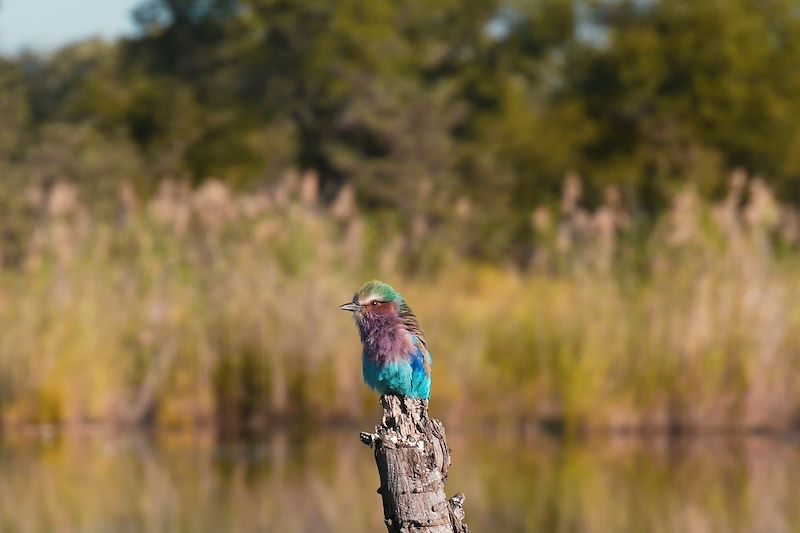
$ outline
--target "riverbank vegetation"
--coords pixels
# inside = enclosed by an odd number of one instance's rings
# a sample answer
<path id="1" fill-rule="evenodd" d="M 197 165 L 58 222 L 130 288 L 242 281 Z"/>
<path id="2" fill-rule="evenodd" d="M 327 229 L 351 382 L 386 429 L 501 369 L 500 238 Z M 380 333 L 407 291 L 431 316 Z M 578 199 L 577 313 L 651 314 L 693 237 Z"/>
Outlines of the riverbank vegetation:
<path id="1" fill-rule="evenodd" d="M 358 338 L 348 317 L 336 309 L 364 279 L 380 276 L 400 289 L 422 320 L 434 354 L 433 404 L 451 425 L 547 423 L 571 429 L 783 429 L 797 425 L 799 416 L 800 268 L 798 212 L 778 202 L 764 182 L 735 172 L 725 199 L 710 204 L 688 187 L 644 235 L 612 190 L 596 211 L 582 208 L 579 177 L 566 179 L 560 206 L 532 208 L 529 219 L 537 251 L 523 267 L 475 261 L 457 247 L 462 230 L 470 225 L 473 207 L 465 202 L 456 206 L 459 223 L 436 226 L 422 216 L 408 235 L 395 229 L 391 219 L 373 217 L 357 208 L 352 187 L 345 187 L 330 205 L 320 202 L 317 176 L 288 173 L 276 187 L 242 194 L 215 180 L 196 188 L 182 182 L 164 181 L 152 199 L 140 198 L 128 187 L 120 187 L 113 212 L 87 204 L 80 188 L 64 183 L 28 190 L 16 229 L 23 232 L 0 275 L 0 412 L 6 425 L 34 423 L 154 423 L 167 426 L 217 424 L 226 429 L 265 428 L 286 420 L 355 421 L 374 415 L 374 398 L 361 383 Z"/>
<path id="2" fill-rule="evenodd" d="M 420 317 L 434 354 L 433 406 L 451 425 L 486 424 L 526 428 L 532 424 L 573 432 L 586 428 L 657 430 L 783 429 L 800 425 L 800 218 L 800 18 L 794 1 L 409 0 L 142 0 L 134 11 L 135 32 L 113 42 L 87 40 L 50 51 L 5 52 L 0 58 L 0 413 L 4 425 L 104 423 L 263 429 L 292 420 L 348 421 L 374 417 L 375 399 L 360 383 L 359 343 L 347 316 L 335 310 L 366 278 L 382 278 L 401 290 Z"/>

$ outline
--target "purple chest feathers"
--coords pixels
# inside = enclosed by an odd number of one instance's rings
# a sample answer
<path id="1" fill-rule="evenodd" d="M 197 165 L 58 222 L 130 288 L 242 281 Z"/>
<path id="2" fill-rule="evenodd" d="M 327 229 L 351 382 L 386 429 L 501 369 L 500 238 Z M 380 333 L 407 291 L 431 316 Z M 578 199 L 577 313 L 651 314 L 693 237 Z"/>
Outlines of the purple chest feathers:
<path id="1" fill-rule="evenodd" d="M 407 355 L 412 349 L 411 337 L 404 327 L 401 321 L 393 317 L 381 316 L 365 317 L 358 325 L 364 352 L 364 357 L 382 366 L 387 363 L 408 358 Z"/>

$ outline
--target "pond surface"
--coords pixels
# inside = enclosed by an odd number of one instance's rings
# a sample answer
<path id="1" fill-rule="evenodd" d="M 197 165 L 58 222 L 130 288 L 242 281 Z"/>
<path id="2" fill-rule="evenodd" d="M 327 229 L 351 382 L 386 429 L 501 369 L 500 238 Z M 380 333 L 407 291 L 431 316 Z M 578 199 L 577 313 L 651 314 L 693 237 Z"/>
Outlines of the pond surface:
<path id="1" fill-rule="evenodd" d="M 371 452 L 359 442 L 356 429 L 300 435 L 288 432 L 245 441 L 219 443 L 213 436 L 198 434 L 117 434 L 101 431 L 67 435 L 5 435 L 0 446 L 0 532 L 172 532 L 383 532 L 380 500 L 375 490 L 379 484 Z M 526 532 L 800 532 L 800 445 L 795 442 L 755 437 L 733 440 L 711 437 L 666 441 L 619 438 L 566 443 L 554 439 L 490 435 L 450 435 L 454 461 L 447 492 L 465 492 L 467 521 L 475 533 Z"/>

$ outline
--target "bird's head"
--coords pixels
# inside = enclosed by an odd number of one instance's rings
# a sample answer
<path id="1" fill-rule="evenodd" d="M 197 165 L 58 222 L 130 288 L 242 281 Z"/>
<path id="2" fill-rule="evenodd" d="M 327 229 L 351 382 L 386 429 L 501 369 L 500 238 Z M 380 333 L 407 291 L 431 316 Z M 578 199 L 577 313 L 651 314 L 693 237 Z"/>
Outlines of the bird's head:
<path id="1" fill-rule="evenodd" d="M 353 313 L 354 318 L 360 323 L 365 319 L 376 318 L 390 318 L 399 317 L 400 309 L 403 300 L 399 293 L 387 284 L 377 280 L 373 280 L 366 283 L 357 291 L 351 301 L 340 306 L 339 309 Z"/>

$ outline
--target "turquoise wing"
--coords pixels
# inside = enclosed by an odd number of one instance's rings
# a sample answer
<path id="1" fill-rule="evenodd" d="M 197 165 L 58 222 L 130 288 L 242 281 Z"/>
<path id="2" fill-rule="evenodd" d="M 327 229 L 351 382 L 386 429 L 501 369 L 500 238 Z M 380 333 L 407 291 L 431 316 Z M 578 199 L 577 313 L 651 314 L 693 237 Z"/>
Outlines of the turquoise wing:
<path id="1" fill-rule="evenodd" d="M 432 362 L 430 354 L 425 346 L 416 336 L 412 336 L 414 350 L 411 355 L 410 361 L 411 371 L 411 390 L 407 396 L 424 399 L 428 399 L 430 394 L 431 378 L 431 366 Z"/>

